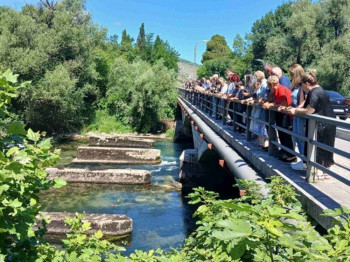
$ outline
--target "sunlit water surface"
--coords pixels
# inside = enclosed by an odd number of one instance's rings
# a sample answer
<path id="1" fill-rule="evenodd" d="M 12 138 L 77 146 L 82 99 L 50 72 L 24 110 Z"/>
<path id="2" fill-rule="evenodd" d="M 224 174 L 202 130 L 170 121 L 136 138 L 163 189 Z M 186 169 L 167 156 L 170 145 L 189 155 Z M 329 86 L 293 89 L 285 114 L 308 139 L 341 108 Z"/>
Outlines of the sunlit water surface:
<path id="1" fill-rule="evenodd" d="M 162 140 L 156 142 L 156 148 L 161 150 L 162 163 L 158 165 L 118 166 L 87 166 L 90 168 L 124 168 L 143 169 L 151 171 L 152 175 L 152 185 L 147 185 L 133 186 L 97 184 L 70 184 L 63 188 L 58 190 L 43 193 L 41 197 L 41 201 L 44 211 L 59 211 L 115 214 L 123 214 L 133 219 L 133 232 L 131 238 L 127 240 L 126 246 L 127 254 L 137 249 L 146 250 L 160 248 L 166 249 L 170 247 L 176 247 L 182 244 L 184 240 L 193 229 L 193 222 L 192 218 L 193 207 L 189 207 L 179 191 L 163 189 L 162 185 L 166 184 L 178 177 L 179 169 L 179 157 L 184 149 L 193 147 L 191 144 L 183 144 L 175 143 L 169 140 Z M 61 160 L 57 166 L 67 166 L 75 156 L 77 146 L 86 145 L 88 142 L 76 141 L 57 146 L 62 149 Z M 68 165 L 71 167 L 88 167 L 85 165 Z"/>

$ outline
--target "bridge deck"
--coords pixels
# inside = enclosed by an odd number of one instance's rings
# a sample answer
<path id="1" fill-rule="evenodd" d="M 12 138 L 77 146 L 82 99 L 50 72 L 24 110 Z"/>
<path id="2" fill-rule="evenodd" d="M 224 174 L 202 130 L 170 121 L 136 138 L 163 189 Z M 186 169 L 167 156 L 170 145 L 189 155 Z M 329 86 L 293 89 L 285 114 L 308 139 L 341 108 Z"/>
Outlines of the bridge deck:
<path id="1" fill-rule="evenodd" d="M 308 183 L 306 180 L 306 171 L 296 171 L 290 168 L 290 164 L 281 161 L 275 157 L 271 156 L 259 147 L 255 141 L 247 142 L 245 136 L 233 131 L 231 126 L 223 125 L 222 120 L 215 120 L 207 114 L 181 99 L 179 99 L 180 103 L 185 104 L 209 126 L 227 142 L 231 146 L 254 168 L 259 172 L 264 179 L 273 175 L 278 175 L 282 177 L 296 189 L 300 196 L 300 200 L 304 205 L 308 213 L 319 223 L 325 228 L 331 227 L 331 219 L 327 217 L 321 216 L 323 210 L 331 208 L 332 209 L 342 205 L 350 207 L 350 163 L 349 159 L 343 157 L 335 154 L 335 164 L 330 169 L 340 175 L 333 177 L 329 180 L 320 181 L 315 183 Z M 336 147 L 346 151 L 350 153 L 350 142 L 342 139 L 336 138 Z"/>

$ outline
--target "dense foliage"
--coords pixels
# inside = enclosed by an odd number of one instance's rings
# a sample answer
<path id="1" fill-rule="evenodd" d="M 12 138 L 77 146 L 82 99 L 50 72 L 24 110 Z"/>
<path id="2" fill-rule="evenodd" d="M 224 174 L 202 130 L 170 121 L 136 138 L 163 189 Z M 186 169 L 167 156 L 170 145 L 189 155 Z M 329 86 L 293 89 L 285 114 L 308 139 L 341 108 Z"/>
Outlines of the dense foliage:
<path id="1" fill-rule="evenodd" d="M 254 23 L 250 34 L 246 35 L 245 39 L 237 35 L 233 41 L 233 50 L 230 57 L 231 63 L 226 62 L 227 65 L 232 65 L 230 69 L 238 72 L 241 76 L 254 70 L 262 69 L 263 63 L 267 61 L 279 66 L 288 74 L 288 68 L 294 63 L 299 63 L 305 68 L 309 68 L 316 69 L 319 82 L 325 89 L 338 91 L 345 95 L 349 95 L 350 91 L 350 79 L 348 73 L 350 69 L 348 61 L 350 54 L 350 0 L 326 0 L 320 1 L 302 0 L 298 0 L 294 2 L 287 2 L 278 7 L 274 12 L 270 12 Z M 220 64 L 214 62 L 215 57 L 205 57 L 203 67 L 198 70 L 199 76 L 209 76 L 215 71 L 220 72 Z M 208 70 L 207 61 L 213 61 L 212 63 L 217 64 L 217 69 Z"/>
<path id="2" fill-rule="evenodd" d="M 85 0 L 62 0 L 45 3 L 37 6 L 31 5 L 24 6 L 21 12 L 5 7 L 0 7 L 0 70 L 4 71 L 9 68 L 20 75 L 19 82 L 31 81 L 31 87 L 23 89 L 15 103 L 16 114 L 34 130 L 46 131 L 50 133 L 59 132 L 71 132 L 79 129 L 90 122 L 95 118 L 95 112 L 100 106 L 105 97 L 108 83 L 108 74 L 116 58 L 122 58 L 131 63 L 135 60 L 141 60 L 153 65 L 162 59 L 166 68 L 169 72 L 177 70 L 178 53 L 157 35 L 155 41 L 152 34 L 146 34 L 144 24 L 141 25 L 140 32 L 136 42 L 124 29 L 120 43 L 115 35 L 108 38 L 106 29 L 100 27 L 92 22 L 90 14 L 85 10 Z M 173 82 L 165 83 L 169 89 Z M 135 125 L 131 127 L 138 129 Z"/>
<path id="3" fill-rule="evenodd" d="M 176 105 L 177 93 L 175 86 L 176 75 L 165 67 L 163 60 L 160 60 L 153 65 L 141 60 L 130 63 L 120 58 L 115 60 L 115 62 L 112 66 L 109 76 L 109 82 L 107 90 L 107 96 L 105 104 L 110 113 L 117 116 L 117 119 L 125 124 L 133 126 L 137 132 L 143 132 L 161 130 L 159 125 L 160 119 L 171 118 L 174 114 L 174 110 Z M 175 84 L 170 86 L 170 82 Z"/>

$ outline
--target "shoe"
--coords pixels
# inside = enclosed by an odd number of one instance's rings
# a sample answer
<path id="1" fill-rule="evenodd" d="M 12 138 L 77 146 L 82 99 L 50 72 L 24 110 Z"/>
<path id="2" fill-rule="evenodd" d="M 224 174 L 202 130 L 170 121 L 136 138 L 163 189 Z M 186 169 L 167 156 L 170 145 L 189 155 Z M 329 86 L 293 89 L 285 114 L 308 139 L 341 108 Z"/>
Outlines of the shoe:
<path id="1" fill-rule="evenodd" d="M 303 171 L 307 169 L 307 167 L 306 163 L 302 162 L 304 161 L 300 161 L 296 163 L 293 163 L 292 162 L 291 167 L 293 170 L 302 171 Z"/>
<path id="2" fill-rule="evenodd" d="M 268 151 L 268 147 L 262 147 L 263 150 L 267 152 Z"/>
<path id="3" fill-rule="evenodd" d="M 297 159 L 296 156 L 290 156 L 284 159 L 283 160 L 283 161 L 288 162 L 293 162 Z"/>
<path id="4" fill-rule="evenodd" d="M 281 154 L 283 155 L 279 155 L 279 159 L 283 161 L 285 161 L 288 157 L 288 155 L 284 153 Z"/>

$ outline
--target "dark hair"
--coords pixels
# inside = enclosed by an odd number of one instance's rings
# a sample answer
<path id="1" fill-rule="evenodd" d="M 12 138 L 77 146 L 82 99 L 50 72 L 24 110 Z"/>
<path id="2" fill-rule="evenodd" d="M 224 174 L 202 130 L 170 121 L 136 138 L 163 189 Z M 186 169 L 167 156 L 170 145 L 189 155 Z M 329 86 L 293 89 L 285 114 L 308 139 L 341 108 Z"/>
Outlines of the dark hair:
<path id="1" fill-rule="evenodd" d="M 301 83 L 309 83 L 311 85 L 316 85 L 318 84 L 316 76 L 316 71 L 314 70 L 310 70 L 308 71 L 302 75 L 301 79 Z"/>

